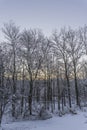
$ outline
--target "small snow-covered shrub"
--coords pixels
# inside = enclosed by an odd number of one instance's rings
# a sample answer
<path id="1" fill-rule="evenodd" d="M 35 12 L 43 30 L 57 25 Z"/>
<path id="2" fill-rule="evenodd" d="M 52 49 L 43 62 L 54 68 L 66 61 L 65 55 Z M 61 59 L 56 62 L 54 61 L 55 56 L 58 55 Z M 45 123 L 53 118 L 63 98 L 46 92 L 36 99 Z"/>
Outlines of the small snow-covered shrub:
<path id="1" fill-rule="evenodd" d="M 45 110 L 44 106 L 42 106 L 39 112 L 39 115 L 40 119 L 45 120 L 51 118 L 52 118 L 52 114 L 47 110 Z"/>

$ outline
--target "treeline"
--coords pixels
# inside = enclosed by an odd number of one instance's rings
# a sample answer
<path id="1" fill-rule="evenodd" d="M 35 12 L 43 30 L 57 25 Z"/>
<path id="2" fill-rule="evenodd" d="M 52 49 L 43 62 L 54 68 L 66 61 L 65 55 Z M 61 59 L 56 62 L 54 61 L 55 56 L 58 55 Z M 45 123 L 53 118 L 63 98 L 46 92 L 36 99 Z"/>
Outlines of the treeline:
<path id="1" fill-rule="evenodd" d="M 65 28 L 61 29 L 59 33 L 56 29 L 49 38 L 45 37 L 41 30 L 37 29 L 33 29 L 25 30 L 21 32 L 19 27 L 15 25 L 16 24 L 12 22 L 4 24 L 2 31 L 4 36 L 4 40 L 0 44 L 0 123 L 5 110 L 9 109 L 12 115 L 12 117 L 17 118 L 21 116 L 23 118 L 26 116 L 32 115 L 37 109 L 39 104 L 43 104 L 45 109 L 49 110 L 53 112 L 56 108 L 59 111 L 64 109 L 64 106 L 68 106 L 68 108 L 72 108 L 73 105 L 76 105 L 80 107 L 83 105 L 86 105 L 87 97 L 87 26 L 81 27 L 77 29 Z"/>

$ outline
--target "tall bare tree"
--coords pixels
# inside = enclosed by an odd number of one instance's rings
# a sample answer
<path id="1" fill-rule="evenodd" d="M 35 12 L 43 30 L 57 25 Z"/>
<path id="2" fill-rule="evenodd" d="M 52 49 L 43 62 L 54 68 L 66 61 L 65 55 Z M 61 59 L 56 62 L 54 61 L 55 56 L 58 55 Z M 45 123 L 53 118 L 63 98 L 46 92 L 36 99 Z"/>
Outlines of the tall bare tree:
<path id="1" fill-rule="evenodd" d="M 17 51 L 19 40 L 20 35 L 19 34 L 19 27 L 17 27 L 11 20 L 9 23 L 5 23 L 3 28 L 2 29 L 3 32 L 6 40 L 5 43 L 7 44 L 9 57 L 11 57 L 9 59 L 9 63 L 11 66 L 10 65 L 10 70 L 11 74 L 10 72 L 12 79 L 12 116 L 15 117 L 15 107 L 16 103 L 15 105 L 16 101 L 15 99 L 16 97 L 16 75 L 17 61 Z"/>
<path id="2" fill-rule="evenodd" d="M 76 97 L 76 101 L 77 105 L 80 105 L 79 95 L 80 96 L 79 94 L 78 81 L 77 73 L 79 62 L 80 59 L 82 55 L 82 50 L 83 52 L 82 47 L 83 46 L 81 41 L 80 40 L 78 36 L 78 32 L 76 31 L 71 30 L 73 29 L 69 29 L 68 32 L 67 36 L 68 38 L 67 42 L 69 43 L 69 49 L 68 49 L 72 63 L 74 75 L 75 87 Z"/>
<path id="3" fill-rule="evenodd" d="M 62 62 L 64 65 L 65 76 L 67 84 L 68 89 L 68 93 L 69 105 L 71 108 L 71 92 L 70 88 L 69 73 L 70 73 L 69 66 L 69 55 L 67 51 L 68 46 L 67 45 L 67 33 L 65 29 L 65 28 L 61 30 L 60 34 L 59 35 L 56 31 L 53 35 L 53 44 L 54 50 L 56 54 L 56 55 L 61 62 L 62 60 Z"/>
<path id="4" fill-rule="evenodd" d="M 35 80 L 36 80 L 38 74 L 39 68 L 40 70 L 41 64 L 43 59 L 42 46 L 44 39 L 43 35 L 42 34 L 39 30 L 26 30 L 22 33 L 20 41 L 21 43 L 21 49 L 22 55 L 24 59 L 25 63 L 25 65 L 27 69 L 29 80 L 29 93 L 28 98 L 29 106 L 30 116 L 32 113 L 32 103 L 33 89 L 33 85 Z"/>

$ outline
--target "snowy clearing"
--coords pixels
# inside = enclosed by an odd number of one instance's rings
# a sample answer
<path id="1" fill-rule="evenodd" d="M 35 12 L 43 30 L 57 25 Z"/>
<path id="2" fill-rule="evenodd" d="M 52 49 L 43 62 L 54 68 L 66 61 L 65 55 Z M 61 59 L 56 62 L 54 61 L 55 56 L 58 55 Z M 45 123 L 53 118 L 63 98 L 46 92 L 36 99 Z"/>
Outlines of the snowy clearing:
<path id="1" fill-rule="evenodd" d="M 57 116 L 47 120 L 31 121 L 15 122 L 14 122 L 10 124 L 2 124 L 3 130 L 46 130 L 44 129 L 49 130 L 87 130 L 87 115 L 86 117 L 87 113 L 85 112 L 80 112 L 76 115 L 73 115 L 69 114 L 71 115 L 66 115 L 62 117 L 57 117 Z"/>

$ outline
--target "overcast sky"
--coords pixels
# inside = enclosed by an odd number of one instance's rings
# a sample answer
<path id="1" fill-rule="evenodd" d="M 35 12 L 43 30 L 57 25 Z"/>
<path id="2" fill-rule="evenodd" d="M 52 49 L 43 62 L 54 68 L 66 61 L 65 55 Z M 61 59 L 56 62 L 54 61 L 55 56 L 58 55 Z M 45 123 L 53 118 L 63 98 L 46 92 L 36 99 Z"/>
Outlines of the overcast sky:
<path id="1" fill-rule="evenodd" d="M 74 28 L 75 26 L 75 28 L 79 26 L 84 26 L 82 25 L 87 24 L 87 0 L 0 0 L 0 24 L 1 28 L 4 22 L 8 22 L 9 20 L 13 20 L 15 23 L 21 27 L 21 29 L 26 28 L 41 28 L 46 35 L 50 35 L 53 29 L 57 28 L 58 29 L 64 26 L 70 26 Z"/>

